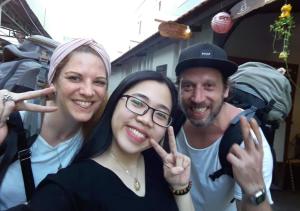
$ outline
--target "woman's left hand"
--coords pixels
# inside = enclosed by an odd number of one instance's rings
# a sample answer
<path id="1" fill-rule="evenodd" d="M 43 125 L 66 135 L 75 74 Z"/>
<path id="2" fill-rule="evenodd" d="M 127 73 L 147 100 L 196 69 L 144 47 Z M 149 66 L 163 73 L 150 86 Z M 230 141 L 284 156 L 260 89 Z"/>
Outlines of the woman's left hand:
<path id="1" fill-rule="evenodd" d="M 168 134 L 170 150 L 172 152 L 168 153 L 157 143 L 157 142 L 152 139 L 151 138 L 150 142 L 155 150 L 159 155 L 162 158 L 164 166 L 164 176 L 167 181 L 173 189 L 177 190 L 182 189 L 188 186 L 190 177 L 190 171 L 191 161 L 189 157 L 178 152 L 177 151 L 176 143 L 174 134 L 173 127 L 170 126 L 168 129 Z"/>

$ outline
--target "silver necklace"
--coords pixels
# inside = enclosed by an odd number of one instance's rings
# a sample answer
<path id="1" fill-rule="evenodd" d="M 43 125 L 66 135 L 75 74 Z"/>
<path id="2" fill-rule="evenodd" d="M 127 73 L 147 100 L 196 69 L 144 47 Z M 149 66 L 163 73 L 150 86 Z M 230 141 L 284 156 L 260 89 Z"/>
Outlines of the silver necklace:
<path id="1" fill-rule="evenodd" d="M 138 179 L 138 167 L 139 159 L 137 162 L 137 166 L 136 170 L 137 168 L 136 174 L 134 177 L 130 172 L 121 162 L 112 151 L 110 154 L 111 156 L 116 162 L 125 172 L 126 174 L 132 178 L 133 178 L 134 181 L 133 186 L 135 191 L 139 191 L 141 187 L 140 183 Z"/>

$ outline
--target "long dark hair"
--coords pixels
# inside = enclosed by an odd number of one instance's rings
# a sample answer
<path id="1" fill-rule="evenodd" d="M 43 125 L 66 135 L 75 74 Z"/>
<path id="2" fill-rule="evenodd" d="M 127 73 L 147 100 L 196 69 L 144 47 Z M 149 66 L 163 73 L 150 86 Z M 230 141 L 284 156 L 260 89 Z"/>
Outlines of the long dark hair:
<path id="1" fill-rule="evenodd" d="M 104 111 L 101 119 L 95 127 L 86 142 L 78 156 L 76 160 L 78 160 L 93 157 L 101 154 L 108 149 L 112 142 L 113 134 L 112 135 L 111 121 L 115 108 L 119 100 L 126 91 L 135 85 L 139 83 L 147 80 L 151 80 L 159 82 L 166 84 L 169 89 L 171 94 L 172 102 L 171 117 L 173 117 L 177 107 L 177 91 L 172 81 L 168 78 L 160 73 L 150 70 L 146 70 L 133 73 L 127 76 L 119 85 L 114 91 L 110 97 L 107 103 L 106 107 Z"/>

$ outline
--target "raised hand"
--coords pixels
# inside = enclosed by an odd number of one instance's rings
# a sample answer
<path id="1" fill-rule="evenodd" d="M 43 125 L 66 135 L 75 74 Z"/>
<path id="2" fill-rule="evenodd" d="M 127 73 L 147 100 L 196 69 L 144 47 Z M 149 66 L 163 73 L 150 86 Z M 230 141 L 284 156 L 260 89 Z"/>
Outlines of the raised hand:
<path id="1" fill-rule="evenodd" d="M 11 92 L 7 90 L 0 90 L 0 145 L 7 134 L 7 127 L 6 122 L 9 117 L 10 114 L 14 111 L 25 111 L 46 112 L 52 112 L 58 109 L 54 106 L 46 106 L 23 102 L 26 100 L 32 99 L 48 95 L 54 92 L 55 92 L 55 88 L 53 86 L 51 87 L 34 91 L 30 91 L 22 93 L 17 93 Z"/>
<path id="2" fill-rule="evenodd" d="M 232 164 L 233 174 L 235 179 L 239 184 L 245 193 L 252 194 L 256 191 L 260 189 L 264 188 L 263 173 L 262 174 L 263 150 L 263 146 L 261 134 L 257 122 L 252 118 L 249 123 L 244 116 L 240 118 L 241 124 L 242 132 L 245 148 L 235 144 L 231 147 L 230 151 L 227 156 L 227 160 Z"/>
<path id="3" fill-rule="evenodd" d="M 176 143 L 174 134 L 173 127 L 170 126 L 168 129 L 168 133 L 170 149 L 171 153 L 167 153 L 157 142 L 152 139 L 151 138 L 150 142 L 155 150 L 159 155 L 162 159 L 164 166 L 164 176 L 167 181 L 173 189 L 182 189 L 183 187 L 187 187 L 189 182 L 190 176 L 190 167 L 191 163 L 190 158 L 178 152 L 177 151 Z"/>

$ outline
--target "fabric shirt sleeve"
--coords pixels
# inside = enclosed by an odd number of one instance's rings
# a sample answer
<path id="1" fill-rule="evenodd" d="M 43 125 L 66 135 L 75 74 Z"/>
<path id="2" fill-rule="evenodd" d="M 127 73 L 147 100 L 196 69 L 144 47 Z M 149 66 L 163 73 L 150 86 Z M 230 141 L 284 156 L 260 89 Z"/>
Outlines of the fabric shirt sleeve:
<path id="1" fill-rule="evenodd" d="M 263 174 L 266 191 L 267 198 L 270 204 L 273 204 L 272 195 L 271 197 L 270 187 L 272 182 L 273 164 L 273 159 L 271 151 L 269 144 L 266 139 L 261 129 L 260 128 L 260 132 L 262 136 L 263 142 L 263 149 L 264 153 L 263 162 Z M 242 200 L 242 191 L 240 187 L 236 182 L 235 184 L 234 193 L 234 197 L 239 200 Z M 241 145 L 244 149 L 244 142 L 242 142 Z"/>

